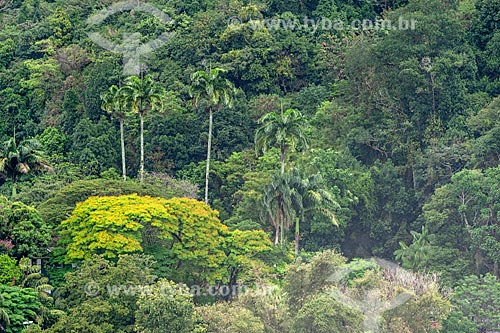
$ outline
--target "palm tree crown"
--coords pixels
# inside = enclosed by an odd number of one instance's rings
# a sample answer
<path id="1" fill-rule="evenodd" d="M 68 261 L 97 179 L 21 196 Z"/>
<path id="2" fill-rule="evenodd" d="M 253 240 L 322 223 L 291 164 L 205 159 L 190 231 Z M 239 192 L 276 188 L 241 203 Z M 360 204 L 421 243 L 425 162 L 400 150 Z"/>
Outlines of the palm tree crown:
<path id="1" fill-rule="evenodd" d="M 126 107 L 125 100 L 122 89 L 115 85 L 111 85 L 105 93 L 101 94 L 102 105 L 102 109 L 111 115 L 117 118 L 117 119 L 121 119 L 126 117 Z"/>
<path id="2" fill-rule="evenodd" d="M 325 186 L 321 174 L 306 175 L 297 169 L 293 169 L 283 174 L 279 173 L 273 175 L 270 183 L 265 187 L 262 202 L 261 219 L 271 222 L 275 230 L 275 244 L 283 243 L 284 235 L 284 231 L 289 229 L 295 221 L 295 251 L 298 255 L 299 247 L 300 223 L 304 223 L 306 218 L 310 218 L 315 214 L 319 214 L 326 218 L 334 225 L 338 225 L 334 211 L 340 207 L 333 195 Z"/>
<path id="3" fill-rule="evenodd" d="M 429 233 L 429 229 L 422 225 L 421 233 L 414 231 L 410 232 L 413 238 L 412 243 L 410 246 L 401 241 L 399 242 L 400 248 L 394 252 L 396 259 L 402 262 L 403 268 L 407 268 L 411 269 L 416 270 L 422 269 L 426 262 L 433 248 L 432 244 L 435 239 L 435 235 Z"/>
<path id="4" fill-rule="evenodd" d="M 126 104 L 131 112 L 142 114 L 149 111 L 163 111 L 164 101 L 163 102 L 164 95 L 164 91 L 161 86 L 158 85 L 151 76 L 147 75 L 142 79 L 136 76 L 130 76 L 125 79 L 125 85 L 120 90 Z"/>
<path id="5" fill-rule="evenodd" d="M 307 218 L 311 219 L 314 214 L 318 214 L 322 216 L 335 226 L 339 225 L 335 213 L 340 207 L 334 196 L 325 186 L 322 175 L 318 173 L 311 175 L 305 175 L 297 169 L 290 170 L 290 185 L 293 189 L 294 193 L 292 200 L 293 207 L 297 215 L 295 219 L 295 252 L 297 256 L 299 252 L 300 230 L 300 224 L 305 222 Z"/>
<path id="6" fill-rule="evenodd" d="M 228 72 L 221 68 L 214 68 L 207 72 L 202 70 L 194 72 L 191 76 L 191 86 L 189 92 L 194 101 L 196 107 L 200 100 L 206 100 L 209 105 L 209 111 L 215 106 L 217 112 L 223 105 L 230 107 L 233 105 L 234 85 L 226 78 L 222 77 L 222 75 Z"/>
<path id="7" fill-rule="evenodd" d="M 41 143 L 35 139 L 28 139 L 21 142 L 18 146 L 14 137 L 0 144 L 0 177 L 3 177 L 12 181 L 12 196 L 17 195 L 16 186 L 19 176 L 35 171 L 42 170 L 50 170 L 51 168 L 47 160 L 45 159 Z"/>
<path id="8" fill-rule="evenodd" d="M 291 180 L 288 174 L 274 174 L 271 178 L 270 183 L 265 187 L 261 203 L 261 219 L 265 221 L 269 221 L 275 229 L 275 237 L 274 244 L 283 243 L 284 235 L 284 230 L 289 228 L 296 215 L 294 208 L 294 198 L 297 194 L 294 188 L 290 186 Z"/>
<path id="9" fill-rule="evenodd" d="M 305 149 L 309 145 L 305 133 L 305 119 L 299 111 L 294 109 L 288 109 L 284 112 L 277 113 L 273 111 L 263 116 L 259 119 L 259 123 L 261 126 L 257 129 L 255 137 L 255 147 L 257 152 L 264 152 L 271 147 L 277 146 L 280 150 L 281 173 L 283 174 L 285 165 L 286 155 L 289 149 L 295 149 L 299 142 Z"/>

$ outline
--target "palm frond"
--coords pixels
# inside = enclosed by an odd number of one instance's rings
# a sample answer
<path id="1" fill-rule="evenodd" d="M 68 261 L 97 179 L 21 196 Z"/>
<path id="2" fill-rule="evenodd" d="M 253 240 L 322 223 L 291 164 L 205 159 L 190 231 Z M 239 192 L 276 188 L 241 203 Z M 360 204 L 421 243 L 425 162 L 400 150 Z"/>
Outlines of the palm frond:
<path id="1" fill-rule="evenodd" d="M 233 98 L 235 91 L 234 85 L 227 79 L 222 77 L 227 71 L 220 68 L 214 68 L 208 72 L 201 70 L 194 72 L 191 76 L 191 85 L 188 92 L 193 99 L 194 106 L 197 107 L 199 101 L 203 99 L 212 107 L 219 108 L 224 105 L 228 107 L 233 107 Z"/>
<path id="2" fill-rule="evenodd" d="M 274 111 L 268 113 L 262 116 L 258 121 L 261 126 L 257 129 L 255 137 L 256 148 L 257 152 L 264 151 L 271 145 L 281 146 L 288 145 L 293 149 L 295 149 L 299 143 L 305 148 L 309 145 L 305 134 L 305 119 L 299 111 L 295 109 L 288 109 L 282 113 L 278 113 Z"/>

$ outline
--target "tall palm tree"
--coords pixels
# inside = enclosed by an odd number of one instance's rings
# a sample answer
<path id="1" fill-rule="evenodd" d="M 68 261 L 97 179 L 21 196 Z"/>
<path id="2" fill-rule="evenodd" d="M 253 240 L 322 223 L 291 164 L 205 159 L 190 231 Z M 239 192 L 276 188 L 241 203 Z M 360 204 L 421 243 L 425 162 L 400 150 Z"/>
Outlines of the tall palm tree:
<path id="1" fill-rule="evenodd" d="M 200 100 L 205 100 L 207 104 L 207 110 L 209 114 L 209 123 L 208 138 L 207 155 L 205 181 L 205 203 L 208 203 L 208 189 L 210 165 L 210 156 L 212 140 L 213 122 L 213 111 L 217 112 L 224 106 L 232 107 L 235 90 L 234 85 L 227 79 L 221 76 L 228 71 L 220 68 L 215 68 L 208 71 L 209 72 L 201 70 L 192 74 L 191 79 L 190 95 L 193 97 L 195 108 Z"/>
<path id="2" fill-rule="evenodd" d="M 259 124 L 262 124 L 257 130 L 255 136 L 255 146 L 257 153 L 261 151 L 265 152 L 268 148 L 276 146 L 280 149 L 281 174 L 284 174 L 285 168 L 286 155 L 289 149 L 294 149 L 300 142 L 306 149 L 308 144 L 305 134 L 305 119 L 299 111 L 294 109 L 287 109 L 284 113 L 282 109 L 280 113 L 272 112 L 266 114 L 259 119 Z"/>
<path id="3" fill-rule="evenodd" d="M 275 229 L 275 237 L 274 244 L 277 245 L 278 243 L 283 244 L 284 236 L 284 230 L 289 228 L 291 223 L 296 216 L 293 203 L 293 197 L 297 194 L 291 186 L 290 188 L 290 180 L 288 174 L 273 174 L 270 183 L 265 187 L 261 203 L 261 219 L 265 221 L 269 221 Z"/>
<path id="4" fill-rule="evenodd" d="M 124 86 L 120 90 L 126 104 L 131 112 L 140 114 L 140 144 L 141 148 L 140 159 L 140 179 L 142 183 L 144 180 L 144 116 L 147 112 L 154 111 L 163 111 L 164 103 L 164 90 L 157 84 L 155 82 L 151 76 L 147 75 L 142 79 L 136 76 L 131 76 L 126 78 Z"/>
<path id="5" fill-rule="evenodd" d="M 41 143 L 35 139 L 28 139 L 23 141 L 18 145 L 14 137 L 0 144 L 0 177 L 10 179 L 12 183 L 12 196 L 16 196 L 17 192 L 16 187 L 18 179 L 21 175 L 29 173 L 33 171 L 46 170 L 52 170 L 48 162 L 44 156 Z"/>
<path id="6" fill-rule="evenodd" d="M 290 173 L 289 180 L 290 186 L 295 194 L 292 198 L 292 203 L 296 212 L 295 225 L 295 253 L 297 256 L 299 252 L 300 232 L 300 224 L 305 222 L 307 218 L 311 218 L 315 214 L 319 214 L 328 219 L 334 225 L 339 226 L 334 211 L 340 207 L 334 196 L 325 186 L 321 174 L 305 175 L 297 169 L 293 169 Z"/>
<path id="7" fill-rule="evenodd" d="M 261 216 L 265 220 L 271 222 L 276 231 L 274 244 L 283 243 L 284 237 L 284 231 L 287 230 L 295 223 L 295 252 L 297 255 L 299 251 L 300 233 L 300 224 L 305 222 L 307 218 L 311 218 L 315 214 L 320 214 L 335 225 L 339 225 L 334 212 L 339 206 L 333 195 L 324 185 L 321 174 L 316 174 L 307 176 L 297 169 L 293 169 L 283 174 L 279 173 L 273 175 L 269 184 L 265 187 L 262 202 Z"/>
<path id="8" fill-rule="evenodd" d="M 125 101 L 122 90 L 116 85 L 112 85 L 107 92 L 101 95 L 102 102 L 102 108 L 108 113 L 115 117 L 119 120 L 120 130 L 121 151 L 122 165 L 122 170 L 123 180 L 126 181 L 126 159 L 125 152 L 124 129 L 124 122 L 126 115 L 126 106 L 124 102 Z"/>

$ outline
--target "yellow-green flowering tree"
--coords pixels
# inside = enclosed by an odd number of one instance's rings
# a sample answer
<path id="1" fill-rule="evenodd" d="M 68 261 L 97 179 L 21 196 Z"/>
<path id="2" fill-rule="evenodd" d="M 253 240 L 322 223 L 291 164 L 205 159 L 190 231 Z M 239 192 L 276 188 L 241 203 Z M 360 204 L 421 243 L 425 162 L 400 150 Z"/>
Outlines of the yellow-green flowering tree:
<path id="1" fill-rule="evenodd" d="M 183 198 L 168 199 L 134 195 L 93 197 L 77 205 L 71 216 L 62 223 L 61 244 L 66 247 L 66 262 L 73 262 L 88 258 L 95 254 L 100 254 L 107 258 L 113 258 L 125 253 L 154 252 L 146 250 L 162 248 L 154 254 L 160 253 L 162 268 L 170 278 L 186 282 L 227 282 L 236 283 L 237 274 L 249 267 L 259 254 L 268 250 L 271 246 L 267 236 L 263 231 L 232 231 L 219 221 L 217 212 L 204 203 L 193 199 Z"/>

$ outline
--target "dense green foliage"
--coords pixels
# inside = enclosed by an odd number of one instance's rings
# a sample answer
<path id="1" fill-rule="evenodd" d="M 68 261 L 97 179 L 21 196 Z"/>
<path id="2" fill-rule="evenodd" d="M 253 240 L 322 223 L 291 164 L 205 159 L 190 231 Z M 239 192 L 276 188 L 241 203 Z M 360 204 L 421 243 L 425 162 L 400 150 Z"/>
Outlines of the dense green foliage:
<path id="1" fill-rule="evenodd" d="M 498 311 L 500 304 L 500 283 L 490 274 L 478 278 L 477 276 L 468 276 L 461 280 L 453 297 L 454 302 L 457 306 L 446 322 L 446 326 L 449 332 L 467 332 L 496 331 L 500 325 L 500 315 Z"/>
<path id="2" fill-rule="evenodd" d="M 228 332 L 241 333 L 264 333 L 264 325 L 259 319 L 253 315 L 251 311 L 243 307 L 233 306 L 223 303 L 217 303 L 212 305 L 199 307 L 197 309 L 206 325 L 207 332 L 218 333 Z"/>
<path id="3" fill-rule="evenodd" d="M 5 311 L 9 319 L 10 324 L 6 326 L 5 333 L 14 333 L 19 332 L 24 328 L 23 322 L 33 321 L 36 322 L 41 314 L 42 305 L 38 299 L 38 293 L 34 290 L 30 288 L 23 288 L 15 286 L 0 285 L 0 293 L 2 302 L 0 304 Z"/>
<path id="4" fill-rule="evenodd" d="M 20 269 L 16 266 L 16 261 L 5 254 L 1 254 L 3 255 L 0 255 L 0 266 L 1 270 L 0 281 L 1 284 L 9 284 L 19 278 L 21 275 Z"/>
<path id="5" fill-rule="evenodd" d="M 37 210 L 21 202 L 10 202 L 6 197 L 0 197 L 0 239 L 3 243 L 0 243 L 0 253 L 5 252 L 17 258 L 42 256 L 47 253 L 47 248 L 51 239 L 51 229 L 45 222 Z"/>
<path id="6" fill-rule="evenodd" d="M 381 314 L 380 324 L 386 332 L 478 332 L 498 330 L 498 281 L 500 277 L 500 22 L 500 0 L 383 0 L 365 1 L 317 0 L 185 0 L 120 1 L 116 0 L 0 0 L 0 299 L 0 332 L 20 332 L 23 321 L 33 321 L 28 331 L 67 332 L 309 332 L 359 332 L 367 321 L 365 313 L 340 301 L 335 289 L 356 300 L 373 287 L 388 299 L 403 290 L 413 297 L 404 304 Z M 85 286 L 95 282 L 100 285 L 142 285 L 155 290 L 181 283 L 205 288 L 257 284 L 276 287 L 265 295 L 205 295 L 180 288 L 171 295 L 84 295 Z M 410 273 L 393 276 L 360 258 L 375 257 L 398 261 Z M 335 269 L 351 270 L 346 282 L 327 280 Z M 41 271 L 28 265 L 29 259 L 42 260 Z M 56 285 L 53 299 L 46 292 Z"/>
<path id="7" fill-rule="evenodd" d="M 193 295 L 189 293 L 189 288 L 179 286 L 172 282 L 164 280 L 159 280 L 152 288 L 149 294 L 141 295 L 138 301 L 138 307 L 136 313 L 136 323 L 138 331 L 146 333 L 154 333 L 171 332 L 188 333 L 193 331 L 194 325 L 194 305 L 192 301 Z"/>
<path id="8" fill-rule="evenodd" d="M 60 293 L 61 308 L 66 312 L 48 332 L 66 332 L 70 331 L 93 332 L 127 332 L 134 326 L 134 314 L 137 308 L 136 301 L 140 293 L 140 287 L 146 288 L 154 283 L 155 277 L 151 269 L 152 262 L 150 257 L 135 255 L 123 255 L 115 262 L 110 262 L 101 257 L 96 256 L 82 264 L 77 272 L 70 273 L 65 276 L 66 284 L 60 288 Z"/>

